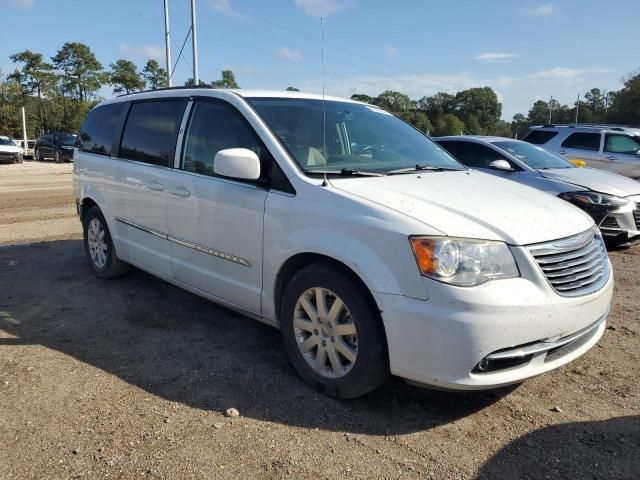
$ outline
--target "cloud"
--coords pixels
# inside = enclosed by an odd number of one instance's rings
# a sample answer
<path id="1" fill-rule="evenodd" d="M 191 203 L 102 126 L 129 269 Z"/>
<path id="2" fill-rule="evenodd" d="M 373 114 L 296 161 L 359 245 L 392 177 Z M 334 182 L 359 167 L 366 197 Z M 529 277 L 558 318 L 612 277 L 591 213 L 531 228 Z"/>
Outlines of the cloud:
<path id="1" fill-rule="evenodd" d="M 165 55 L 165 48 L 159 45 L 136 45 L 124 43 L 120 43 L 118 48 L 119 52 L 123 54 L 146 60 L 149 59 L 162 60 Z"/>
<path id="2" fill-rule="evenodd" d="M 306 15 L 317 17 L 326 17 L 352 7 L 354 6 L 353 0 L 294 0 L 295 5 L 304 10 Z"/>
<path id="3" fill-rule="evenodd" d="M 8 0 L 7 4 L 8 3 L 14 6 L 21 8 L 30 8 L 34 6 L 34 0 Z"/>
<path id="4" fill-rule="evenodd" d="M 243 20 L 247 20 L 249 17 L 246 15 L 237 11 L 232 5 L 230 0 L 210 0 L 208 4 L 213 10 L 219 14 L 232 18 Z"/>
<path id="5" fill-rule="evenodd" d="M 396 56 L 397 52 L 397 49 L 394 47 L 390 45 L 388 45 L 384 47 L 385 54 L 390 57 L 392 57 Z"/>
<path id="6" fill-rule="evenodd" d="M 302 52 L 298 50 L 285 47 L 281 47 L 276 51 L 276 55 L 281 59 L 294 62 L 298 62 L 302 60 L 303 56 Z"/>
<path id="7" fill-rule="evenodd" d="M 504 61 L 513 58 L 517 57 L 517 55 L 511 53 L 499 52 L 485 52 L 477 55 L 472 59 L 476 60 L 480 60 L 488 62 Z"/>
<path id="8" fill-rule="evenodd" d="M 545 80 L 561 81 L 567 84 L 571 84 L 578 83 L 584 80 L 584 75 L 593 75 L 610 73 L 613 70 L 605 68 L 580 68 L 555 67 L 550 69 L 540 71 L 530 76 L 532 79 Z"/>
<path id="9" fill-rule="evenodd" d="M 549 3 L 543 4 L 536 7 L 522 8 L 521 7 L 520 12 L 528 16 L 533 16 L 537 17 L 542 16 L 549 16 L 553 15 L 553 5 L 550 1 Z"/>

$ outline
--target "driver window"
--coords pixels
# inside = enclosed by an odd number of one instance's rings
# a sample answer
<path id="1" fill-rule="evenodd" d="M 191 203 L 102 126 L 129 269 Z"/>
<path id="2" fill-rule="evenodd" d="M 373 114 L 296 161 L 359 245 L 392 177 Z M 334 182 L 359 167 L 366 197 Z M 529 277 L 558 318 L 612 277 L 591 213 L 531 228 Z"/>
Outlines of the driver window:
<path id="1" fill-rule="evenodd" d="M 190 172 L 214 176 L 213 164 L 216 153 L 221 150 L 232 148 L 246 148 L 256 153 L 261 160 L 263 173 L 268 171 L 267 165 L 270 158 L 266 149 L 253 130 L 238 111 L 230 105 L 220 102 L 209 102 L 201 101 L 194 104 L 187 132 L 185 136 L 181 165 L 181 169 Z"/>
<path id="2" fill-rule="evenodd" d="M 605 147 L 605 152 L 624 154 L 635 154 L 640 148 L 640 143 L 631 137 L 626 135 L 616 134 L 606 134 Z"/>

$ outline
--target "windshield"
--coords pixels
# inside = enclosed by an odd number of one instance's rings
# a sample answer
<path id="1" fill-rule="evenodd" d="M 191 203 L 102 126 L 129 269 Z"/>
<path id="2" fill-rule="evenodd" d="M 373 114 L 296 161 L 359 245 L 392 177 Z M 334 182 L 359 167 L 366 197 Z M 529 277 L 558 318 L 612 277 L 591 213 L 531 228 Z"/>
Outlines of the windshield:
<path id="1" fill-rule="evenodd" d="M 537 146 L 521 141 L 501 141 L 492 143 L 496 146 L 509 153 L 532 168 L 537 169 L 570 168 L 575 167 L 571 163 Z"/>
<path id="2" fill-rule="evenodd" d="M 261 116 L 301 168 L 308 173 L 321 172 L 370 171 L 384 173 L 394 170 L 424 168 L 464 170 L 463 166 L 449 154 L 423 134 L 396 117 L 378 108 L 354 103 L 331 101 L 325 101 L 325 120 L 323 128 L 323 101 L 314 99 L 248 98 L 249 102 Z M 327 133 L 323 142 L 323 130 Z"/>
<path id="3" fill-rule="evenodd" d="M 57 144 L 70 145 L 74 145 L 76 140 L 77 135 L 69 134 L 60 134 L 55 136 L 55 140 Z"/>
<path id="4" fill-rule="evenodd" d="M 7 138 L 0 138 L 0 145 L 15 146 L 16 146 L 13 141 Z"/>

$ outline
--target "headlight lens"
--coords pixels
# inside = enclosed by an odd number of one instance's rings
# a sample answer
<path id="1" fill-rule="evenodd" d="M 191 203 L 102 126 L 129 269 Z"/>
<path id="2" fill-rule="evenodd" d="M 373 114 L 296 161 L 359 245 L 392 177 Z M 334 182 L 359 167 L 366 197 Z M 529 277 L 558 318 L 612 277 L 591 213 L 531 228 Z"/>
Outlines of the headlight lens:
<path id="1" fill-rule="evenodd" d="M 445 237 L 427 237 L 418 236 L 409 238 L 411 243 L 419 269 L 421 274 L 440 281 L 461 286 L 474 286 L 491 280 L 518 277 L 519 272 L 511 251 L 505 243 L 480 240 L 464 239 Z"/>
<path id="2" fill-rule="evenodd" d="M 592 206 L 615 207 L 621 207 L 626 205 L 629 203 L 628 199 L 611 195 L 590 191 L 568 192 L 557 195 L 561 198 L 574 204 L 575 205 L 583 208 Z"/>

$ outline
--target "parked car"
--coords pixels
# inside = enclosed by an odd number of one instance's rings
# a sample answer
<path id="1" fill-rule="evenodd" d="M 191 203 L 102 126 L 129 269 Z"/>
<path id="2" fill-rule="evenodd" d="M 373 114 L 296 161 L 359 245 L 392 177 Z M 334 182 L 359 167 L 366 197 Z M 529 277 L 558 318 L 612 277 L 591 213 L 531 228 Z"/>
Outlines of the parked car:
<path id="1" fill-rule="evenodd" d="M 635 179 L 640 181 L 640 128 L 620 126 L 579 125 L 551 125 L 532 127 L 522 140 L 539 146 L 552 153 L 560 155 L 571 161 L 581 161 L 590 167 L 608 171 Z"/>
<path id="2" fill-rule="evenodd" d="M 526 142 L 502 137 L 468 136 L 450 136 L 433 139 L 466 166 L 470 167 L 540 189 L 566 200 L 582 209 L 591 216 L 599 227 L 605 239 L 613 246 L 625 246 L 640 242 L 640 182 L 608 172 L 589 168 L 577 168 L 569 162 L 539 147 Z"/>
<path id="3" fill-rule="evenodd" d="M 13 139 L 13 142 L 17 144 L 21 148 L 22 152 L 24 158 L 34 158 L 34 152 L 35 140 L 27 140 L 27 142 L 25 145 L 25 141 L 21 139 Z"/>
<path id="4" fill-rule="evenodd" d="M 23 159 L 20 147 L 13 142 L 9 137 L 5 136 L 0 136 L 0 163 L 19 163 L 23 161 Z"/>
<path id="5" fill-rule="evenodd" d="M 51 134 L 46 134 L 40 137 L 36 142 L 34 146 L 34 152 L 35 158 L 39 161 L 43 161 L 47 158 L 53 158 L 56 163 L 71 161 L 73 157 L 75 145 L 77 138 L 77 134 L 65 133 L 55 133 Z"/>
<path id="6" fill-rule="evenodd" d="M 488 389 L 519 382 L 567 363 L 589 350 L 602 336 L 611 301 L 613 279 L 603 240 L 591 216 L 544 192 L 464 167 L 428 137 L 382 109 L 358 102 L 295 92 L 179 88 L 125 95 L 102 102 L 89 113 L 81 129 L 74 165 L 74 191 L 89 264 L 99 278 L 123 275 L 129 263 L 173 284 L 280 329 L 289 358 L 300 375 L 315 388 L 341 398 L 354 398 L 378 387 L 390 373 L 419 384 L 461 390 Z"/>

